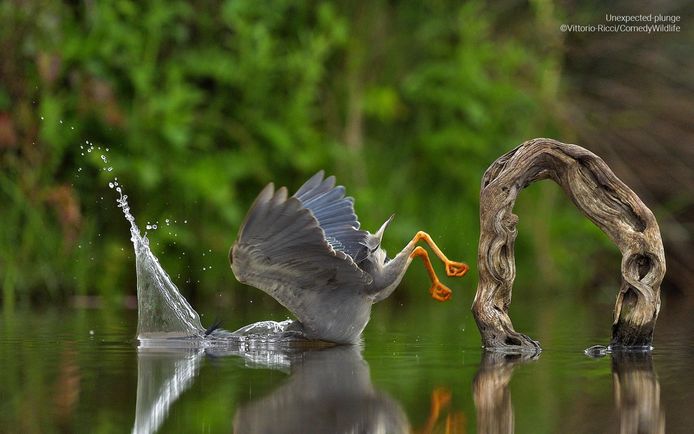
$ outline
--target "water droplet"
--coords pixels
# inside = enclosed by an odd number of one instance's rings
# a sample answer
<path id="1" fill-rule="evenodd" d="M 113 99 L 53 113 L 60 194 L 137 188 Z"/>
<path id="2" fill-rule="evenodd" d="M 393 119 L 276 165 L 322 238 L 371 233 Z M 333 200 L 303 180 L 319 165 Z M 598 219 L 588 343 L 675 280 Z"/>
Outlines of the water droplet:
<path id="1" fill-rule="evenodd" d="M 82 169 L 80 166 L 78 169 L 78 172 L 81 172 L 82 170 Z"/>
<path id="2" fill-rule="evenodd" d="M 118 187 L 116 189 L 117 192 L 121 193 L 121 189 L 122 188 Z"/>
<path id="3" fill-rule="evenodd" d="M 59 120 L 59 123 L 62 124 L 63 124 L 63 120 Z"/>
<path id="4" fill-rule="evenodd" d="M 184 224 L 187 224 L 187 220 L 184 220 Z"/>
<path id="5" fill-rule="evenodd" d="M 44 117 L 43 116 L 39 117 L 42 119 L 40 120 L 44 120 Z"/>
<path id="6" fill-rule="evenodd" d="M 108 152 L 109 150 L 108 146 L 107 148 L 104 149 Z"/>
<path id="7" fill-rule="evenodd" d="M 165 221 L 166 225 L 170 225 L 170 219 L 166 218 L 168 219 L 165 219 Z"/>
<path id="8" fill-rule="evenodd" d="M 100 157 L 104 163 L 107 163 L 108 162 L 106 156 L 102 154 Z"/>
<path id="9" fill-rule="evenodd" d="M 91 150 L 94 148 L 91 147 L 87 149 L 88 154 L 89 153 L 93 151 Z"/>
<path id="10" fill-rule="evenodd" d="M 153 224 L 152 227 L 153 229 L 157 229 L 157 225 L 155 224 Z"/>
<path id="11" fill-rule="evenodd" d="M 89 330 L 89 335 L 93 336 L 95 334 L 94 330 Z"/>
<path id="12" fill-rule="evenodd" d="M 108 167 L 106 170 L 109 172 L 110 172 L 114 169 L 112 167 Z"/>

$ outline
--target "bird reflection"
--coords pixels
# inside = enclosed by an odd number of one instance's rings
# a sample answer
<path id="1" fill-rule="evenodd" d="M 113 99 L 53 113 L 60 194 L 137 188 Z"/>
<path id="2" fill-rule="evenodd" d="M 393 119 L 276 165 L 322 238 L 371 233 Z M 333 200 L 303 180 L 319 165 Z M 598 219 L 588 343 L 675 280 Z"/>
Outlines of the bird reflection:
<path id="1" fill-rule="evenodd" d="M 139 348 L 138 353 L 138 380 L 135 422 L 132 433 L 145 434 L 157 432 L 165 420 L 172 405 L 193 384 L 205 355 L 218 357 L 231 355 L 243 357 L 247 365 L 289 371 L 290 375 L 287 382 L 262 399 L 242 405 L 234 415 L 234 433 L 357 433 L 364 432 L 405 433 L 410 431 L 409 422 L 399 403 L 374 387 L 371 381 L 369 369 L 358 346 L 340 346 L 320 349 L 274 348 L 254 349 L 251 353 L 240 349 L 189 348 L 185 349 L 159 348 Z"/>
<path id="2" fill-rule="evenodd" d="M 410 429 L 406 415 L 398 403 L 387 395 L 375 389 L 371 381 L 369 369 L 357 346 L 339 346 L 315 351 L 307 351 L 291 356 L 291 375 L 287 382 L 265 397 L 240 407 L 234 418 L 234 432 L 239 434 L 254 433 L 395 433 L 407 433 Z"/>
<path id="3" fill-rule="evenodd" d="M 650 352 L 628 352 L 623 351 L 612 353 L 612 365 L 614 397 L 619 417 L 620 433 L 665 433 L 665 416 L 660 404 L 660 385 L 655 374 Z"/>
<path id="4" fill-rule="evenodd" d="M 497 434 L 514 433 L 514 413 L 509 384 L 516 366 L 538 358 L 538 354 L 533 355 L 525 354 L 510 354 L 494 352 L 484 352 L 478 371 L 473 381 L 473 395 L 477 416 L 477 431 L 481 433 Z"/>

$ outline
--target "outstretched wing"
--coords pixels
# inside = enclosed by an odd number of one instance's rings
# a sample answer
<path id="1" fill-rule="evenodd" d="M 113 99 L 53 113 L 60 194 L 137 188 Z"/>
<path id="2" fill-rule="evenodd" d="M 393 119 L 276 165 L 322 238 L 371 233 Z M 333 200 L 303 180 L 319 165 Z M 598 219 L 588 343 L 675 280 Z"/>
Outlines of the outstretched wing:
<path id="1" fill-rule="evenodd" d="M 311 301 L 322 291 L 347 291 L 356 293 L 371 282 L 371 276 L 361 270 L 346 252 L 332 248 L 326 240 L 324 231 L 310 210 L 297 197 L 287 197 L 287 190 L 283 187 L 275 191 L 272 183 L 262 190 L 249 211 L 239 231 L 238 237 L 230 252 L 230 259 L 233 271 L 239 281 L 257 287 L 272 296 L 296 315 L 299 320 L 311 315 Z"/>
<path id="2" fill-rule="evenodd" d="M 354 211 L 353 198 L 345 196 L 345 188 L 341 186 L 335 186 L 335 177 L 331 176 L 323 180 L 325 173 L 321 170 L 303 184 L 293 196 L 299 200 L 305 208 L 309 209 L 318 222 L 319 226 L 323 229 L 328 244 L 335 250 L 344 252 L 357 262 L 365 249 L 364 245 L 367 238 L 367 232 L 359 230 L 360 224 Z"/>

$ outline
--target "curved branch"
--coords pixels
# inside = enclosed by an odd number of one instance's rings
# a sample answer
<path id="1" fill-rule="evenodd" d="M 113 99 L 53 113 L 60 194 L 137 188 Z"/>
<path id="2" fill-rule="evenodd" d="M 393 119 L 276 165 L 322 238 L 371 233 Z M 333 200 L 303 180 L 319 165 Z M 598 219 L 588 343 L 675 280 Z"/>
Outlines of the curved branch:
<path id="1" fill-rule="evenodd" d="M 660 287 L 665 271 L 665 261 L 660 231 L 654 216 L 633 191 L 618 179 L 602 159 L 582 147 L 540 137 L 526 142 L 501 157 L 490 166 L 483 176 L 480 203 L 481 232 L 478 250 L 479 283 L 473 306 L 473 312 L 486 349 L 533 352 L 539 351 L 539 343 L 514 330 L 508 314 L 515 271 L 514 246 L 518 217 L 511 212 L 519 192 L 533 182 L 544 179 L 551 179 L 560 185 L 577 208 L 600 228 L 619 248 L 623 256 L 621 266 L 622 281 L 615 305 L 611 345 L 615 347 L 626 346 L 650 346 L 660 305 Z"/>

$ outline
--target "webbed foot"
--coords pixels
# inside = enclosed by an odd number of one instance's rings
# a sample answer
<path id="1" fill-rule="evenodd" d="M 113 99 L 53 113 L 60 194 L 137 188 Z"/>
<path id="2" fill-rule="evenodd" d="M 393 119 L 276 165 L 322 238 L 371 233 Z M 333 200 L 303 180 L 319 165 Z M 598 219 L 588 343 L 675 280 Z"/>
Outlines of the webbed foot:
<path id="1" fill-rule="evenodd" d="M 446 274 L 450 277 L 463 277 L 468 271 L 470 267 L 466 264 L 461 262 L 451 261 L 447 261 L 446 264 Z"/>
<path id="2" fill-rule="evenodd" d="M 429 291 L 432 297 L 436 300 L 442 302 L 448 301 L 452 296 L 452 291 L 447 287 L 438 281 L 434 281 Z"/>

